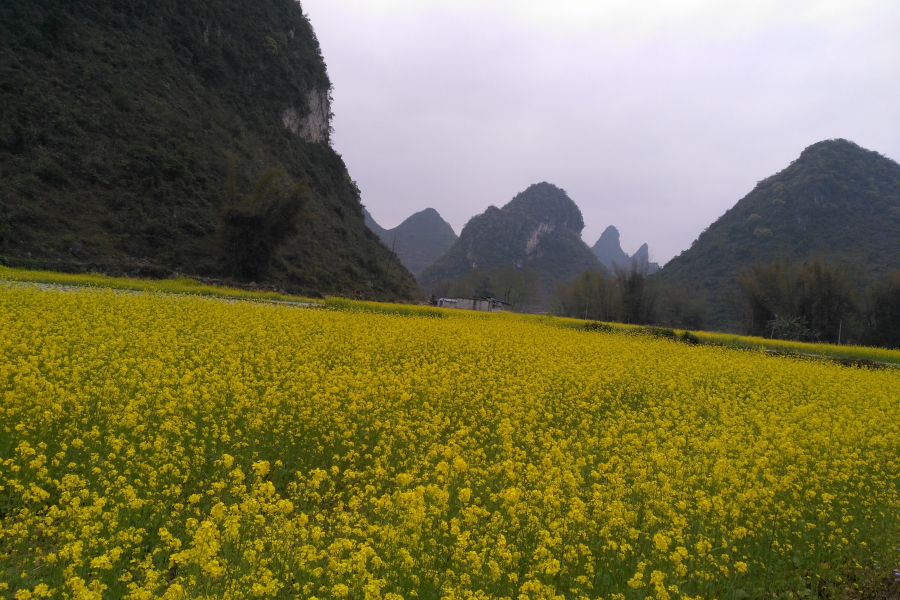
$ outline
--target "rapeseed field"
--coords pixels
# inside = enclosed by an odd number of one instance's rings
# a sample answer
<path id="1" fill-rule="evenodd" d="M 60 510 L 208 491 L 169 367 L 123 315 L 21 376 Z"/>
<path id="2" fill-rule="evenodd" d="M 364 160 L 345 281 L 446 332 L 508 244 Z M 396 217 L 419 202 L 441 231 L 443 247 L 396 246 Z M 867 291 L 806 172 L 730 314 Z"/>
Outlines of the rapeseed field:
<path id="1" fill-rule="evenodd" d="M 406 315 L 275 306 L 197 297 L 102 290 L 51 290 L 0 281 L 0 593 L 8 598 L 294 598 L 311 599 L 550 598 L 629 599 L 838 597 L 860 569 L 886 573 L 900 565 L 900 421 L 897 416 L 900 376 L 896 370 L 870 370 L 618 333 L 585 332 L 522 316 L 439 311 Z"/>

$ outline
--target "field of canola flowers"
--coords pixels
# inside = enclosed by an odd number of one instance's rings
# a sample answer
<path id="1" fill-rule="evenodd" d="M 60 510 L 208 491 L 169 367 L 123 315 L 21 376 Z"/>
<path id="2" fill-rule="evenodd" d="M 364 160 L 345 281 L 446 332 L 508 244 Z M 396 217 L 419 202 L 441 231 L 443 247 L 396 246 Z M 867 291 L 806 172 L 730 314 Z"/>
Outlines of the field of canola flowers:
<path id="1" fill-rule="evenodd" d="M 8 598 L 301 598 L 305 599 L 556 598 L 625 599 L 839 597 L 859 568 L 888 572 L 900 564 L 900 423 L 896 415 L 900 372 L 859 369 L 616 333 L 587 333 L 522 316 L 448 312 L 441 318 L 282 307 L 184 296 L 92 290 L 51 290 L 0 281 L 0 594 Z"/>

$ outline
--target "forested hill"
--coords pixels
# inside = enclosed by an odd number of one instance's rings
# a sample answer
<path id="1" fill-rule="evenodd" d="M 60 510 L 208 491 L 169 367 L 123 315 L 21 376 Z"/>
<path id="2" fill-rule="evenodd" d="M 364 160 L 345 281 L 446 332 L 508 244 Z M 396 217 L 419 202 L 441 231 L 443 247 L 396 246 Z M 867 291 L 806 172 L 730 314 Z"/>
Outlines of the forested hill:
<path id="1" fill-rule="evenodd" d="M 379 298 L 411 298 L 420 293 L 412 277 L 364 223 L 359 193 L 340 157 L 330 148 L 330 82 L 313 28 L 294 0 L 33 0 L 0 2 L 0 257 L 8 264 L 56 269 L 166 276 L 173 272 L 275 283 L 301 291 L 339 292 Z"/>
<path id="2" fill-rule="evenodd" d="M 822 141 L 809 147 L 784 170 L 760 182 L 751 192 L 704 231 L 690 248 L 666 264 L 659 274 L 662 281 L 699 287 L 706 293 L 710 308 L 709 320 L 713 326 L 723 327 L 736 317 L 721 297 L 734 292 L 739 269 L 758 260 L 770 261 L 778 257 L 791 257 L 797 261 L 816 254 L 828 261 L 849 263 L 873 277 L 900 265 L 900 165 L 890 159 L 845 140 Z"/>
<path id="3" fill-rule="evenodd" d="M 567 282 L 586 270 L 607 272 L 581 238 L 584 223 L 581 211 L 562 189 L 549 183 L 543 182 L 530 186 L 501 208 L 491 206 L 485 212 L 470 219 L 457 240 L 435 263 L 424 271 L 419 280 L 425 291 L 443 281 L 458 279 L 474 269 L 487 271 L 511 266 L 533 271 L 541 283 L 541 302 L 545 304 L 557 282 Z"/>

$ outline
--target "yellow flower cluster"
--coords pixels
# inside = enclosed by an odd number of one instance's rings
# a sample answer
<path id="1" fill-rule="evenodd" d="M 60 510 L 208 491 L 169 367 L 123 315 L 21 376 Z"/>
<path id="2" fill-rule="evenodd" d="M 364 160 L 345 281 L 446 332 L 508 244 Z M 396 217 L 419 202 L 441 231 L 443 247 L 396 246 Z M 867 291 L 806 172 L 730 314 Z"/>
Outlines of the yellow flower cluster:
<path id="1" fill-rule="evenodd" d="M 554 325 L 550 319 L 454 312 L 410 316 L 258 305 L 244 302 L 97 290 L 58 291 L 0 283 L 0 593 L 10 598 L 233 598 L 374 599 L 725 598 L 824 594 L 856 569 L 894 562 L 900 533 L 900 422 L 896 417 L 900 375 L 894 370 L 875 371 L 621 334 L 583 332 Z"/>

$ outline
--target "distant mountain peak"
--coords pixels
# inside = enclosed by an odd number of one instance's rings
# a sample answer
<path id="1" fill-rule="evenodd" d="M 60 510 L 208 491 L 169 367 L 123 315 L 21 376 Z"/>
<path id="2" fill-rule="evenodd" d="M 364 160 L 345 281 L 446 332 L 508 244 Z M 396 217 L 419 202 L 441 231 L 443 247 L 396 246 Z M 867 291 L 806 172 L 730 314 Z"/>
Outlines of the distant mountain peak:
<path id="1" fill-rule="evenodd" d="M 416 277 L 436 260 L 456 241 L 457 237 L 451 226 L 440 215 L 437 210 L 429 207 L 410 216 L 394 229 L 384 229 L 377 223 L 368 211 L 364 209 L 365 222 L 369 229 L 376 233 L 389 248 L 393 249 L 404 266 Z"/>
<path id="2" fill-rule="evenodd" d="M 618 230 L 614 225 L 610 225 L 603 232 L 598 240 L 598 243 L 604 242 L 609 243 L 614 243 L 619 246 L 620 242 L 620 234 Z"/>
<path id="3" fill-rule="evenodd" d="M 443 220 L 438 211 L 434 208 L 428 207 L 416 213 L 411 216 L 420 216 L 432 218 L 440 218 L 443 222 Z"/>
<path id="4" fill-rule="evenodd" d="M 652 273 L 659 269 L 659 265 L 650 261 L 648 244 L 644 243 L 634 255 L 630 256 L 622 250 L 620 242 L 620 233 L 615 226 L 609 225 L 591 249 L 600 262 L 612 271 L 619 269 L 630 269 L 633 263 L 640 268 L 646 269 L 648 273 Z"/>
<path id="5" fill-rule="evenodd" d="M 583 215 L 577 205 L 570 199 L 565 190 L 547 182 L 541 182 L 530 186 L 516 196 L 500 210 L 524 214 L 536 221 L 546 224 L 554 229 L 558 227 L 567 229 L 580 235 L 584 227 Z"/>

